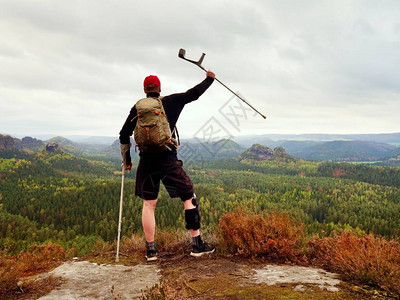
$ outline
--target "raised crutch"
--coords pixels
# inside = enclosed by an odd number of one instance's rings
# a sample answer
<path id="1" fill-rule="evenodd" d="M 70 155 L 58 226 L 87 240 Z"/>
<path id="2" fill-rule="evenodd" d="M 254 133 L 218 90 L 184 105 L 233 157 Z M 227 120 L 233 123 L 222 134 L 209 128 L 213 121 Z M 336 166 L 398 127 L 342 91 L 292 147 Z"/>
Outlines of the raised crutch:
<path id="1" fill-rule="evenodd" d="M 207 71 L 201 64 L 204 58 L 205 54 L 206 53 L 202 53 L 202 55 L 198 61 L 196 61 L 185 58 L 185 50 L 181 48 L 179 51 L 178 56 L 178 57 L 183 59 L 196 65 L 202 69 L 203 70 L 207 72 Z M 244 99 L 219 80 L 220 79 L 215 78 L 216 82 L 217 81 L 226 88 L 237 97 L 245 103 L 265 119 L 266 119 L 266 116 L 261 113 L 250 104 Z"/>

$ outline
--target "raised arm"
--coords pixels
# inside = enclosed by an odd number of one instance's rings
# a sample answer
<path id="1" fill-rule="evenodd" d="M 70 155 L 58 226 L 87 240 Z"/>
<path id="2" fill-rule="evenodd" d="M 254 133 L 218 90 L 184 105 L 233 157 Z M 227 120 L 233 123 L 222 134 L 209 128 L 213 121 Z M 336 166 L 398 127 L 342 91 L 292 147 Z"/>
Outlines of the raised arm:
<path id="1" fill-rule="evenodd" d="M 207 77 L 200 83 L 187 91 L 183 93 L 179 93 L 168 96 L 174 99 L 172 100 L 176 103 L 175 104 L 183 106 L 186 104 L 196 100 L 210 87 L 214 80 L 215 76 L 215 75 L 212 71 L 208 71 L 206 75 Z"/>

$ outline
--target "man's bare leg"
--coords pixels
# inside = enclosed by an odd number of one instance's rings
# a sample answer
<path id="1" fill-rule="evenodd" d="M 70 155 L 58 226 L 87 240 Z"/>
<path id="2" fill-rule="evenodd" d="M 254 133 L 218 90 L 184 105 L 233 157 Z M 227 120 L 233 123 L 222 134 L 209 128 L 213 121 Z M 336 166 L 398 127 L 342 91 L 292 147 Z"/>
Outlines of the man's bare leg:
<path id="1" fill-rule="evenodd" d="M 146 242 L 150 242 L 154 241 L 156 222 L 155 224 L 155 208 L 157 203 L 157 199 L 153 200 L 143 200 L 142 220 L 142 224 L 145 236 Z"/>
<path id="2" fill-rule="evenodd" d="M 145 236 L 146 242 L 147 253 L 146 254 L 147 261 L 152 261 L 157 259 L 157 251 L 155 247 L 154 236 L 155 238 L 155 229 L 156 225 L 155 220 L 155 210 L 157 202 L 157 199 L 153 200 L 143 200 L 142 219 L 142 224 Z"/>

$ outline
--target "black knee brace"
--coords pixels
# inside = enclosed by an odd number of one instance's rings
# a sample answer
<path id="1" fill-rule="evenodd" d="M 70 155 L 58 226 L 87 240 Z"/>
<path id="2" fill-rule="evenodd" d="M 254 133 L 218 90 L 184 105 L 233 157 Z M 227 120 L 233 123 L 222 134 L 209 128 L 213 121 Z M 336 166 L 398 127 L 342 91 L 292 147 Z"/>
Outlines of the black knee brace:
<path id="1" fill-rule="evenodd" d="M 192 204 L 197 208 L 199 207 L 200 201 L 199 203 L 199 198 L 194 194 L 192 198 Z"/>
<path id="2" fill-rule="evenodd" d="M 200 221 L 201 219 L 198 207 L 197 207 L 193 209 L 185 210 L 185 217 L 186 225 L 186 229 L 191 229 L 196 230 L 200 229 Z"/>

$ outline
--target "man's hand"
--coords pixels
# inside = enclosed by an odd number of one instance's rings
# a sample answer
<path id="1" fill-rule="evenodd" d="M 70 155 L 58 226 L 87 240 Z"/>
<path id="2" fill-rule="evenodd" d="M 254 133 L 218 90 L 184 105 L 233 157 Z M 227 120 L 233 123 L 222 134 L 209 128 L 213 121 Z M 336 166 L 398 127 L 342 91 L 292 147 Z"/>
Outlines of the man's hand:
<path id="1" fill-rule="evenodd" d="M 207 77 L 211 77 L 211 78 L 215 79 L 215 75 L 212 71 L 208 70 L 206 74 Z"/>
<path id="2" fill-rule="evenodd" d="M 133 165 L 131 161 L 129 164 L 128 163 L 125 169 L 127 170 L 131 170 Z M 125 165 L 122 163 L 121 166 L 122 167 Z"/>
<path id="3" fill-rule="evenodd" d="M 120 144 L 121 152 L 123 158 L 123 162 L 121 165 L 122 168 L 124 165 L 124 161 L 126 164 L 126 170 L 131 170 L 132 166 L 132 162 L 130 154 L 130 150 L 131 144 Z"/>

